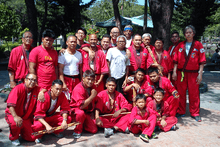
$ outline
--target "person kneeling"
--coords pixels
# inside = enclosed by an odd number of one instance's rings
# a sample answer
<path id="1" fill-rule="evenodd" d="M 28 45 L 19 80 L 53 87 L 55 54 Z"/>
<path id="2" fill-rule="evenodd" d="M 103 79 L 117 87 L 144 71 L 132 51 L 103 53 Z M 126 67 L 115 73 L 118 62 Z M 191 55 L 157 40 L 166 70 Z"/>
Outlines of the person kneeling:
<path id="1" fill-rule="evenodd" d="M 60 133 L 66 129 L 67 129 L 68 125 L 67 124 L 71 122 L 71 117 L 67 115 L 70 110 L 70 108 L 69 103 L 64 93 L 62 93 L 63 82 L 58 79 L 53 81 L 51 88 L 48 92 L 44 93 L 45 99 L 45 101 L 43 102 L 38 101 L 35 113 L 35 119 L 34 123 L 32 127 L 35 132 L 37 132 L 46 129 L 47 133 L 53 133 L 56 137 L 60 138 L 64 136 Z M 43 140 L 41 139 L 43 135 L 38 135 L 35 143 L 39 143 Z M 61 130 L 54 131 L 54 127 L 59 127 L 57 126 L 61 126 Z M 56 112 L 56 111 L 59 106 L 60 106 L 60 112 Z"/>
<path id="2" fill-rule="evenodd" d="M 95 110 L 95 119 L 97 126 L 104 128 L 104 133 L 105 137 L 108 137 L 114 134 L 115 131 L 122 131 L 126 133 L 129 133 L 129 131 L 127 127 L 127 123 L 129 118 L 129 115 L 123 115 L 120 113 L 126 112 L 131 110 L 131 106 L 128 103 L 124 96 L 119 92 L 115 90 L 116 88 L 116 82 L 115 78 L 111 77 L 109 77 L 106 82 L 106 84 L 107 90 L 104 90 L 100 92 L 97 96 L 98 99 L 97 102 Z M 100 116 L 100 114 L 104 114 L 104 116 Z"/>
<path id="3" fill-rule="evenodd" d="M 136 97 L 136 106 L 132 109 L 129 120 L 129 125 L 128 123 L 129 129 L 132 133 L 137 134 L 141 132 L 142 132 L 140 136 L 141 139 L 147 142 L 149 142 L 149 138 L 148 137 L 154 138 L 158 138 L 157 137 L 156 133 L 153 132 L 156 124 L 156 115 L 154 111 L 153 110 L 146 107 L 146 96 L 143 94 L 138 94 Z"/>
<path id="4" fill-rule="evenodd" d="M 178 120 L 177 119 L 175 116 L 169 116 L 169 104 L 165 101 L 163 101 L 164 95 L 164 90 L 161 88 L 156 88 L 153 95 L 154 99 L 148 103 L 148 107 L 156 111 L 157 119 L 156 126 L 160 127 L 159 128 L 165 132 L 166 132 L 172 129 L 172 130 L 176 130 L 177 128 L 177 126 L 176 125 Z"/>

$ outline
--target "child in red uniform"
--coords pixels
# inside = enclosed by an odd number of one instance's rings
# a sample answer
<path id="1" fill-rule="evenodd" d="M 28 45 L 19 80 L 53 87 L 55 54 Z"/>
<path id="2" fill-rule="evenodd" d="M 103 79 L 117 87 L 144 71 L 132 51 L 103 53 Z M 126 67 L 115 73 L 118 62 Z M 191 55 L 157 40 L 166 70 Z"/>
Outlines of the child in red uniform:
<path id="1" fill-rule="evenodd" d="M 175 130 L 176 130 L 177 127 L 176 126 L 178 120 L 177 119 L 175 116 L 169 116 L 169 104 L 165 101 L 163 101 L 164 95 L 165 94 L 163 89 L 161 88 L 156 88 L 153 96 L 154 98 L 155 99 L 149 102 L 147 107 L 156 111 L 157 115 L 157 121 L 156 126 L 160 126 L 158 127 L 165 132 L 166 132 L 172 129 Z"/>
<path id="2" fill-rule="evenodd" d="M 107 137 L 114 134 L 114 131 L 118 131 L 117 130 L 129 133 L 129 131 L 127 127 L 127 123 L 129 118 L 129 115 L 119 115 L 123 112 L 129 111 L 131 110 L 131 106 L 129 105 L 127 101 L 122 94 L 115 90 L 116 88 L 116 82 L 115 78 L 111 77 L 109 77 L 106 84 L 107 90 L 104 90 L 99 93 L 97 97 L 98 100 L 97 101 L 95 113 L 96 122 L 97 126 L 105 128 L 105 133 L 104 131 L 105 137 Z M 99 113 L 100 114 L 112 114 L 112 116 L 100 117 Z"/>
<path id="3" fill-rule="evenodd" d="M 130 131 L 135 134 L 142 132 L 140 136 L 141 139 L 148 142 L 149 140 L 148 136 L 149 137 L 156 138 L 156 134 L 153 132 L 156 124 L 156 116 L 154 111 L 146 107 L 146 98 L 144 94 L 138 94 L 136 97 L 136 105 L 132 110 L 131 114 L 130 115 L 129 122 L 128 126 Z"/>

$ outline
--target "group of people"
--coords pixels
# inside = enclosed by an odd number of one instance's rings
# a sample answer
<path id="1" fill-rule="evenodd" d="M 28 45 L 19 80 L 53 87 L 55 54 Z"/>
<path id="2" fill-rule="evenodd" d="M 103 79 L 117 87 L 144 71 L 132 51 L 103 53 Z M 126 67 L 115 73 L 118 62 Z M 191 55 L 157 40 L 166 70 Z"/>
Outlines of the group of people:
<path id="1" fill-rule="evenodd" d="M 9 138 L 14 145 L 20 145 L 19 136 L 28 141 L 42 142 L 43 135 L 36 133 L 46 129 L 45 133 L 52 133 L 58 137 L 62 137 L 62 131 L 68 128 L 68 124 L 72 122 L 79 122 L 73 132 L 73 138 L 80 138 L 83 130 L 87 131 L 91 133 L 96 133 L 99 127 L 104 128 L 104 136 L 108 137 L 119 131 L 127 133 L 131 132 L 135 134 L 141 133 L 140 138 L 148 143 L 149 138 L 157 138 L 155 130 L 164 130 L 162 131 L 176 130 L 177 118 L 185 115 L 186 109 L 186 91 L 188 88 L 190 114 L 197 121 L 202 121 L 199 112 L 200 108 L 199 85 L 202 80 L 202 74 L 204 65 L 206 61 L 204 48 L 200 42 L 193 39 L 196 32 L 194 27 L 190 25 L 185 28 L 184 32 L 186 40 L 180 43 L 179 33 L 175 31 L 171 35 L 172 45 L 167 52 L 163 47 L 164 41 L 160 38 L 156 38 L 154 45 L 150 45 L 152 36 L 148 33 L 141 35 L 137 34 L 133 35 L 133 27 L 129 25 L 124 28 L 124 35 L 120 35 L 119 29 L 116 27 L 112 28 L 110 35 L 106 34 L 102 36 L 101 45 L 97 45 L 98 41 L 96 34 L 89 34 L 88 42 L 83 41 L 88 33 L 83 27 L 76 30 L 76 34 L 68 36 L 66 43 L 67 48 L 60 51 L 59 55 L 53 47 L 55 36 L 54 32 L 48 29 L 43 32 L 42 37 L 42 45 L 36 47 L 32 49 L 31 45 L 33 41 L 32 33 L 28 31 L 23 34 L 22 41 L 22 45 L 15 48 L 11 51 L 8 67 L 11 90 L 7 100 L 7 107 L 5 111 L 5 118 L 10 128 L 10 133 Z M 55 129 L 58 125 L 60 129 Z"/>

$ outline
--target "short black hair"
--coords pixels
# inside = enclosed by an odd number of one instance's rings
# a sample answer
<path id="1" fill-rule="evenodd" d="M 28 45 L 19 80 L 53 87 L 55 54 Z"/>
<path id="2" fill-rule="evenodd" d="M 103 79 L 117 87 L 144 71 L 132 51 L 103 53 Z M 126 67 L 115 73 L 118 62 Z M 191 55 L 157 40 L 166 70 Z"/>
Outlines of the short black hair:
<path id="1" fill-rule="evenodd" d="M 56 39 L 55 33 L 51 30 L 50 29 L 46 29 L 42 34 L 42 36 L 43 38 L 48 37 L 55 39 Z"/>
<path id="2" fill-rule="evenodd" d="M 163 41 L 162 37 L 156 37 L 155 42 L 158 41 L 156 40 L 162 41 L 163 45 L 164 43 L 164 39 Z"/>
<path id="3" fill-rule="evenodd" d="M 145 76 L 146 72 L 143 68 L 142 68 L 138 68 L 135 73 L 142 72 Z"/>
<path id="4" fill-rule="evenodd" d="M 155 73 L 159 74 L 158 68 L 154 67 L 150 67 L 148 70 L 148 76 L 150 73 L 157 72 Z"/>
<path id="5" fill-rule="evenodd" d="M 116 85 L 116 79 L 113 77 L 108 77 L 106 81 L 106 83 L 110 82 L 114 82 Z"/>
<path id="6" fill-rule="evenodd" d="M 27 79 L 31 73 L 29 73 L 24 77 Z M 36 74 L 32 73 L 34 75 L 37 77 Z"/>
<path id="7" fill-rule="evenodd" d="M 109 34 L 105 34 L 102 36 L 102 40 L 104 38 L 109 38 L 109 40 L 111 40 L 111 36 Z"/>
<path id="8" fill-rule="evenodd" d="M 77 34 L 79 30 L 82 30 L 86 36 L 87 34 L 87 32 L 85 28 L 81 27 L 77 29 L 76 32 Z"/>
<path id="9" fill-rule="evenodd" d="M 95 73 L 91 70 L 86 70 L 83 74 L 83 78 L 90 77 L 96 78 L 95 77 Z"/>
<path id="10" fill-rule="evenodd" d="M 157 92 L 161 92 L 164 96 L 165 92 L 165 90 L 159 87 L 154 90 L 154 94 Z"/>
<path id="11" fill-rule="evenodd" d="M 179 32 L 176 30 L 175 30 L 171 33 L 171 37 L 173 34 L 177 34 L 179 37 Z"/>
<path id="12" fill-rule="evenodd" d="M 56 84 L 62 85 L 63 87 L 63 82 L 59 79 L 57 79 L 52 82 L 52 86 Z"/>
<path id="13" fill-rule="evenodd" d="M 146 96 L 143 94 L 137 94 L 136 98 L 135 99 L 136 102 L 138 99 L 144 99 L 146 102 Z"/>

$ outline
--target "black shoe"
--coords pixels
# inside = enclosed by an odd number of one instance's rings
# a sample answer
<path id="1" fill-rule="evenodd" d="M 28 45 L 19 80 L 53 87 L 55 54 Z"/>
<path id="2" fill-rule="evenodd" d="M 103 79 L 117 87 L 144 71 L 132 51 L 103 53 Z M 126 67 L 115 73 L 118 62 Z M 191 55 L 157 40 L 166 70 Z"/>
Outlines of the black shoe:
<path id="1" fill-rule="evenodd" d="M 186 114 L 181 114 L 177 113 L 176 116 L 178 118 L 186 116 L 184 115 Z"/>

